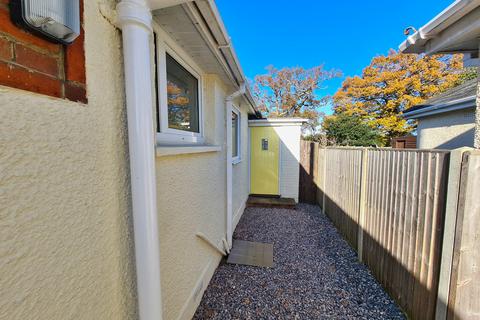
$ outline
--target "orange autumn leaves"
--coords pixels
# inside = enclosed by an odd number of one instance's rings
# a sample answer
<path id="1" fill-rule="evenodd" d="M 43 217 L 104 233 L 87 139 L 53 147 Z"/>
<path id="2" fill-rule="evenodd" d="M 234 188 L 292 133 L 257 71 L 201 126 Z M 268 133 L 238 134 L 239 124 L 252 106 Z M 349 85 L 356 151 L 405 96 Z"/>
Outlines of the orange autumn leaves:
<path id="1" fill-rule="evenodd" d="M 168 104 L 170 105 L 181 106 L 185 106 L 189 105 L 190 99 L 182 93 L 182 89 L 178 87 L 175 83 L 169 82 L 168 83 L 167 88 L 168 100 Z"/>
<path id="2" fill-rule="evenodd" d="M 375 57 L 363 71 L 362 76 L 349 77 L 343 82 L 342 86 L 333 98 L 334 111 L 336 115 L 341 114 L 360 117 L 373 128 L 379 130 L 385 143 L 392 137 L 401 136 L 411 133 L 415 128 L 415 123 L 409 122 L 402 117 L 402 113 L 413 106 L 423 103 L 428 99 L 455 86 L 459 83 L 463 69 L 463 61 L 461 55 L 447 56 L 423 56 L 411 54 L 401 54 L 392 50 L 388 55 Z"/>

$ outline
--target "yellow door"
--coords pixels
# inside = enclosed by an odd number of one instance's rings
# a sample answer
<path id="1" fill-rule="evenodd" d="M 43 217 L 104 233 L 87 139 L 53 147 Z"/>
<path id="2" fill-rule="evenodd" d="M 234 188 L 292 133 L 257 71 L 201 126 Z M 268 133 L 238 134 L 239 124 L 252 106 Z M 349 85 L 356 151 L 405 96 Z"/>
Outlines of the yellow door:
<path id="1" fill-rule="evenodd" d="M 279 138 L 273 127 L 251 127 L 251 194 L 266 195 L 279 195 Z"/>

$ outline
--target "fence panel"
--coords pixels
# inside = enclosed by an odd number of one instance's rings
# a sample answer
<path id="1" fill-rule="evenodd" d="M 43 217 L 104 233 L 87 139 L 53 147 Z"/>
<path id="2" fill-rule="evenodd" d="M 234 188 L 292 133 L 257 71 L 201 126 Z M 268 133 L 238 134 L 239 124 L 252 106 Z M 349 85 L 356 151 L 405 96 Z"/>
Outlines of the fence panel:
<path id="1" fill-rule="evenodd" d="M 479 244 L 480 234 L 480 202 L 478 198 L 478 192 L 480 189 L 480 151 L 472 151 L 464 154 L 461 169 L 460 187 L 458 194 L 458 206 L 456 218 L 456 225 L 453 254 L 453 259 L 450 282 L 450 289 L 448 301 L 448 319 L 478 319 L 480 312 L 480 270 L 479 266 L 480 256 L 480 248 Z"/>
<path id="2" fill-rule="evenodd" d="M 325 211 L 336 227 L 340 230 L 352 247 L 357 249 L 358 237 L 358 229 L 360 205 L 361 167 L 362 149 L 344 149 L 325 149 L 325 158 L 324 163 L 326 167 L 324 181 L 325 207 Z"/>
<path id="3" fill-rule="evenodd" d="M 377 278 L 410 316 L 415 319 L 434 319 L 439 274 L 448 169 L 449 153 L 441 151 L 399 150 L 373 149 L 368 151 L 368 160 L 369 180 L 367 184 L 366 219 L 363 240 L 363 259 Z"/>
<path id="4" fill-rule="evenodd" d="M 359 258 L 367 264 L 377 279 L 412 319 L 434 319 L 439 276 L 449 159 L 450 155 L 448 151 L 428 150 L 337 148 L 318 149 L 318 145 L 314 145 L 314 155 L 310 161 L 310 169 L 318 203 L 325 207 L 324 211 L 348 241 L 359 253 Z"/>

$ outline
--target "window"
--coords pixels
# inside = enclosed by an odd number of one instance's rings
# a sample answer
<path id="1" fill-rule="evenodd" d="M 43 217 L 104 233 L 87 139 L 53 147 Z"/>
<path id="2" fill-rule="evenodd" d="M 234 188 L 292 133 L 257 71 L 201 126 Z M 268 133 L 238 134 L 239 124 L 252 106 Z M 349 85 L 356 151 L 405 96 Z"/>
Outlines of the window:
<path id="1" fill-rule="evenodd" d="M 157 143 L 167 145 L 190 144 L 203 144 L 204 140 L 203 135 L 202 110 L 202 81 L 199 69 L 193 61 L 189 59 L 188 55 L 171 40 L 161 29 L 154 25 L 155 34 L 153 41 L 155 52 L 153 58 L 156 66 L 157 118 Z"/>
<path id="2" fill-rule="evenodd" d="M 232 144 L 232 160 L 235 164 L 241 161 L 240 135 L 241 135 L 240 126 L 240 114 L 238 110 L 234 109 L 232 111 Z"/>
<path id="3" fill-rule="evenodd" d="M 199 114 L 198 91 L 198 80 L 176 61 L 167 53 L 166 58 L 167 85 L 168 105 L 168 127 L 174 129 L 199 133 Z"/>

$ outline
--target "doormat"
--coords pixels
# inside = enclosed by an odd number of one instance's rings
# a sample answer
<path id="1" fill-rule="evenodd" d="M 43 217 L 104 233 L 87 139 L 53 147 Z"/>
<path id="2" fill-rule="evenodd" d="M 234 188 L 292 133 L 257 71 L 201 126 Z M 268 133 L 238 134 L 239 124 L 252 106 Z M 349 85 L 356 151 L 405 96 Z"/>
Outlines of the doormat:
<path id="1" fill-rule="evenodd" d="M 273 244 L 254 242 L 238 240 L 234 240 L 232 249 L 227 259 L 227 263 L 253 266 L 262 267 L 273 267 Z"/>

